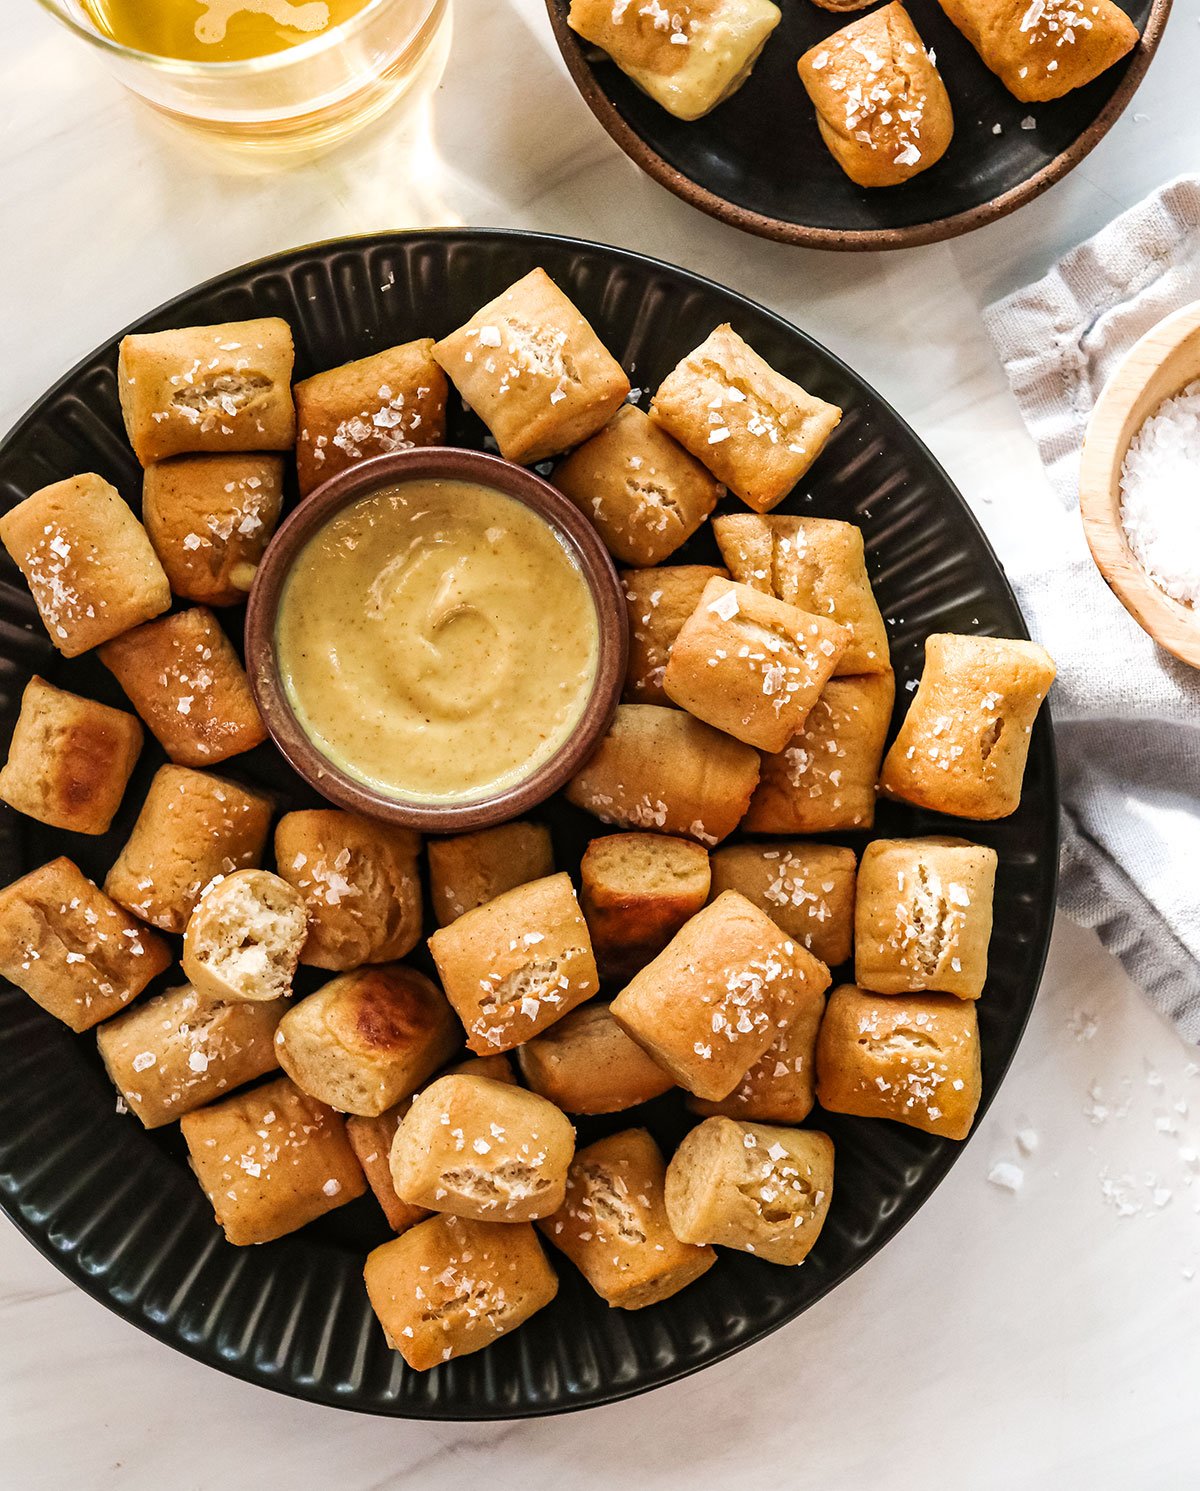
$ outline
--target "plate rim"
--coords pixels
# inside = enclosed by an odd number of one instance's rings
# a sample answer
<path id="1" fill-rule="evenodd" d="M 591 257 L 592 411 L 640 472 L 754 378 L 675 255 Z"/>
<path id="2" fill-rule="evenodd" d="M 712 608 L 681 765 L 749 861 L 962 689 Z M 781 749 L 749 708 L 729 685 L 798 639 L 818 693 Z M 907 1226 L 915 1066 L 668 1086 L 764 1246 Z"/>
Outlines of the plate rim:
<path id="1" fill-rule="evenodd" d="M 1094 121 L 1063 151 L 1021 183 L 970 209 L 926 222 L 896 228 L 838 229 L 799 224 L 740 206 L 705 187 L 668 162 L 626 120 L 597 79 L 578 36 L 567 26 L 565 0 L 544 0 L 556 44 L 573 82 L 595 117 L 620 148 L 645 173 L 683 201 L 712 217 L 761 238 L 793 245 L 832 251 L 871 252 L 929 245 L 958 237 L 1006 217 L 1044 193 L 1077 166 L 1103 139 L 1132 100 L 1154 58 L 1172 8 L 1173 0 L 1152 0 L 1147 22 L 1117 87 Z"/>
<path id="2" fill-rule="evenodd" d="M 602 1397 L 464 1411 L 449 1400 L 415 1409 L 401 1401 L 385 1404 L 351 1401 L 283 1375 L 268 1381 L 237 1359 L 212 1355 L 158 1321 L 104 1292 L 100 1279 L 79 1265 L 72 1247 L 54 1248 L 47 1228 L 44 1235 L 13 1206 L 11 1193 L 0 1189 L 0 1211 L 59 1273 L 122 1321 L 200 1365 L 260 1389 L 296 1400 L 367 1416 L 413 1422 L 512 1422 L 548 1418 L 617 1404 L 670 1385 L 731 1358 L 793 1323 L 879 1254 L 920 1211 L 974 1139 L 1020 1048 L 1041 986 L 1053 933 L 1059 876 L 1061 795 L 1052 712 L 1047 700 L 1038 716 L 1049 766 L 1048 780 L 1050 916 L 1033 972 L 1032 994 L 1013 1043 L 997 1074 L 993 1092 L 981 1102 L 969 1139 L 947 1147 L 908 1194 L 917 1204 L 899 1210 L 880 1227 L 871 1244 L 853 1264 L 792 1313 L 716 1350 L 706 1360 L 670 1369 L 652 1381 L 605 1386 Z M 1020 635 L 1029 638 L 1024 615 L 1003 565 L 970 505 L 918 432 L 873 385 L 835 353 L 778 312 L 735 289 L 685 267 L 631 249 L 567 235 L 493 227 L 431 227 L 335 236 L 277 251 L 229 268 L 173 295 L 105 339 L 56 379 L 0 438 L 0 456 L 82 370 L 136 329 L 172 311 L 181 303 L 256 274 L 283 269 L 302 257 L 332 251 L 369 253 L 413 239 L 545 243 L 572 250 L 599 253 L 641 270 L 648 268 L 680 276 L 706 291 L 715 291 L 806 343 L 869 390 L 873 398 L 906 430 L 923 457 L 958 499 L 962 514 L 994 564 L 1005 593 L 1020 621 Z"/>

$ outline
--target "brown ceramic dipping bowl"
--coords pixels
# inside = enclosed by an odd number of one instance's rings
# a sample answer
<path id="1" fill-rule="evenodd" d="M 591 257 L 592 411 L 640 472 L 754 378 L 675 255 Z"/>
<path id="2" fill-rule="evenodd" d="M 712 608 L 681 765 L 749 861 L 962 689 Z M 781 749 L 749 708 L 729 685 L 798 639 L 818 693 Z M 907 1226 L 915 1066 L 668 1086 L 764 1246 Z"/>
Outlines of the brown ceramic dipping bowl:
<path id="1" fill-rule="evenodd" d="M 261 562 L 249 598 L 245 629 L 247 674 L 262 718 L 277 746 L 295 770 L 321 794 L 340 807 L 428 833 L 458 833 L 483 828 L 518 816 L 561 788 L 586 760 L 611 722 L 623 686 L 628 648 L 628 625 L 624 595 L 611 558 L 590 523 L 570 501 L 537 474 L 490 454 L 458 448 L 428 447 L 376 457 L 339 474 L 304 499 L 277 531 Z M 593 687 L 575 729 L 560 749 L 526 776 L 489 794 L 462 801 L 425 801 L 384 793 L 349 774 L 314 743 L 294 713 L 280 674 L 276 646 L 276 624 L 281 597 L 293 565 L 309 541 L 337 512 L 376 491 L 409 480 L 443 480 L 476 482 L 524 504 L 553 528 L 580 566 L 596 607 L 599 632 L 598 661 Z"/>

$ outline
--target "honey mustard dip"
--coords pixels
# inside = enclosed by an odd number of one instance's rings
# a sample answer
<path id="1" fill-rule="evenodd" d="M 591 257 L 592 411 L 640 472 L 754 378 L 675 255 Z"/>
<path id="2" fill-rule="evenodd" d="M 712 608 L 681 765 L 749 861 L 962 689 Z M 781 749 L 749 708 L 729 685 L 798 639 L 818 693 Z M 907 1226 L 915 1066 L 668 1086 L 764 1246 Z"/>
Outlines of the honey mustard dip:
<path id="1" fill-rule="evenodd" d="M 599 624 L 595 603 L 580 565 L 552 526 L 523 504 L 490 487 L 466 481 L 408 480 L 348 504 L 309 540 L 294 563 L 282 591 L 275 630 L 279 672 L 297 721 L 320 751 L 342 770 L 386 795 L 426 802 L 470 802 L 517 783 L 558 751 L 571 735 L 586 708 L 598 667 Z"/>

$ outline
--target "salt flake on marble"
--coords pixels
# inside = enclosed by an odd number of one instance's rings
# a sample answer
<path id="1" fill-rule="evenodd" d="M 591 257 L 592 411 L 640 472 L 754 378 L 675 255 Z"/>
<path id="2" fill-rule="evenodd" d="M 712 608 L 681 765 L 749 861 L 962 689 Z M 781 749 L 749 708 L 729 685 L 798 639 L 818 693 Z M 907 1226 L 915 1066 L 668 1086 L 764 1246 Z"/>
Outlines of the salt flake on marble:
<path id="1" fill-rule="evenodd" d="M 1012 1161 L 1002 1160 L 993 1164 L 987 1175 L 987 1180 L 993 1185 L 1014 1194 L 1021 1190 L 1024 1178 L 1024 1173 L 1021 1167 Z"/>
<path id="2" fill-rule="evenodd" d="M 1077 1008 L 1068 1023 L 1068 1027 L 1076 1040 L 1081 1042 L 1093 1039 L 1098 1029 L 1098 1022 L 1092 1013 L 1082 1008 Z"/>

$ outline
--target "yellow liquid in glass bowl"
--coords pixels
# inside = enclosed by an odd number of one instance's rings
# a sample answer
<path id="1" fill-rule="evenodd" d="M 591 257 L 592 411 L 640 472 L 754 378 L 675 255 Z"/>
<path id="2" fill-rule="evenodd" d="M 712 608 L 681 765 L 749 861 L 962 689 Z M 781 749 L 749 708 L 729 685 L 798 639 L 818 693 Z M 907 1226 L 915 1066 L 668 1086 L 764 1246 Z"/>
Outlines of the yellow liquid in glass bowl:
<path id="1" fill-rule="evenodd" d="M 323 35 L 364 9 L 370 0 L 82 0 L 83 10 L 102 35 L 141 52 L 198 62 L 224 62 L 244 60 L 281 51 Z"/>

